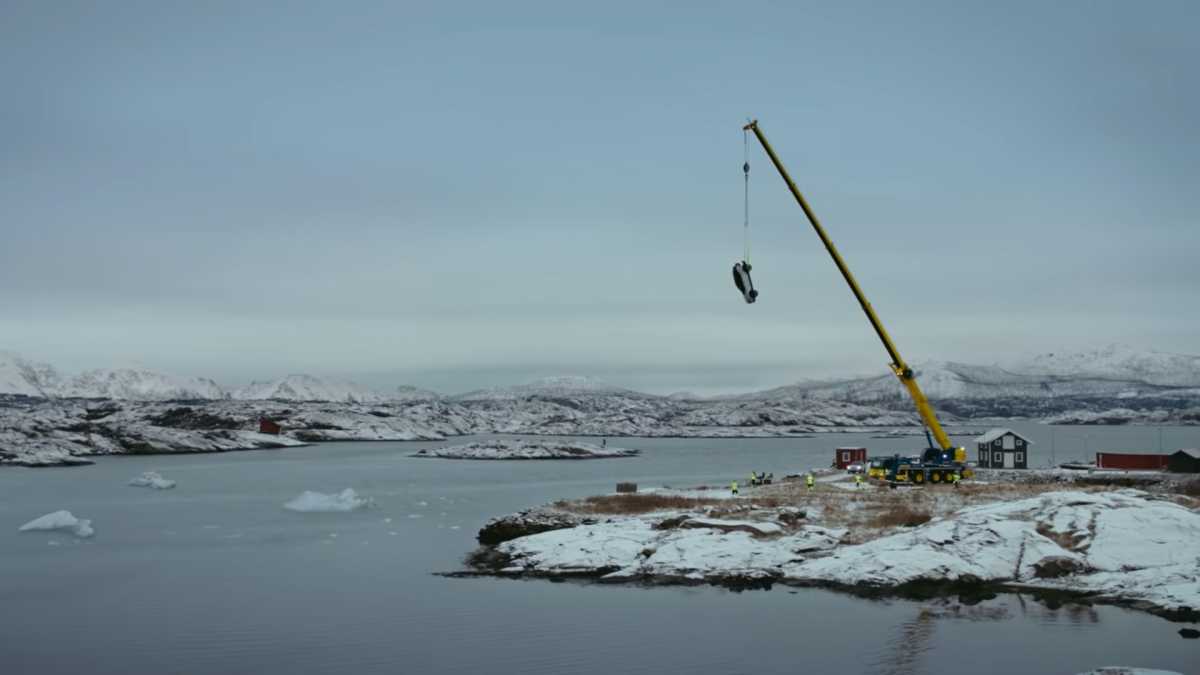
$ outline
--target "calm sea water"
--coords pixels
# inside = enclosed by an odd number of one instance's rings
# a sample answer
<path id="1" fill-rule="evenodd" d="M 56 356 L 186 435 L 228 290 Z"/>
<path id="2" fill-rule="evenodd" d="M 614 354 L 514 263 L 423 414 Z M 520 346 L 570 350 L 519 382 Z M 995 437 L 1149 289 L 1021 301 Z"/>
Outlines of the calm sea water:
<path id="1" fill-rule="evenodd" d="M 1179 624 L 1122 608 L 1068 605 L 1052 609 L 1025 596 L 1007 595 L 956 612 L 937 602 L 865 600 L 823 590 L 776 589 L 737 593 L 717 588 L 647 588 L 490 579 L 447 579 L 431 573 L 459 569 L 479 527 L 487 518 L 555 499 L 610 491 L 617 480 L 634 480 L 643 485 L 717 483 L 757 470 L 781 475 L 828 464 L 836 445 L 864 445 L 881 454 L 918 445 L 917 441 L 878 440 L 857 433 L 804 439 L 610 439 L 610 444 L 642 448 L 639 458 L 582 462 L 475 462 L 409 458 L 408 453 L 437 443 L 333 443 L 292 450 L 185 456 L 113 457 L 82 469 L 0 469 L 0 673 L 654 673 L 696 671 L 715 673 L 1071 673 L 1117 663 L 1200 673 L 1200 642 L 1178 637 Z M 1156 450 L 1160 432 L 1153 428 L 1056 428 L 1016 425 L 1036 442 L 1033 462 L 1054 443 L 1059 462 L 1100 449 Z M 349 514 L 302 514 L 285 511 L 281 504 L 305 490 L 331 492 L 350 487 L 375 499 L 377 508 Z M 15 532 L 23 522 L 59 508 L 93 520 L 97 536 L 80 542 L 69 535 Z M 155 491 L 125 486 L 128 479 L 150 468 L 180 482 L 175 490 Z M 1200 447 L 1200 429 L 1163 429 L 1165 447 Z"/>

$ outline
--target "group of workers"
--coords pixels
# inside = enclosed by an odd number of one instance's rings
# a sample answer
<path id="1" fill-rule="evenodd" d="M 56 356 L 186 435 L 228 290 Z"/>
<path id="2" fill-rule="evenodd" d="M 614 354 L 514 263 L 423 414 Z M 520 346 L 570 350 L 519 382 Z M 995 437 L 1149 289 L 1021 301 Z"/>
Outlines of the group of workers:
<path id="1" fill-rule="evenodd" d="M 749 479 L 748 484 L 752 486 L 768 485 L 773 483 L 774 476 L 773 473 L 759 472 L 751 472 Z M 731 482 L 731 493 L 735 495 L 739 494 L 739 484 L 737 480 Z"/>
<path id="2" fill-rule="evenodd" d="M 749 485 L 755 486 L 771 484 L 773 481 L 773 473 L 767 473 L 751 472 L 750 476 Z M 815 475 L 811 470 L 804 475 L 805 484 L 808 491 L 815 489 Z M 961 477 L 960 472 L 954 471 L 949 474 L 946 480 L 951 483 L 954 487 L 958 488 Z M 856 489 L 861 488 L 865 482 L 864 473 L 858 472 L 853 475 Z M 734 496 L 739 494 L 739 484 L 736 480 L 731 483 L 731 492 Z"/>

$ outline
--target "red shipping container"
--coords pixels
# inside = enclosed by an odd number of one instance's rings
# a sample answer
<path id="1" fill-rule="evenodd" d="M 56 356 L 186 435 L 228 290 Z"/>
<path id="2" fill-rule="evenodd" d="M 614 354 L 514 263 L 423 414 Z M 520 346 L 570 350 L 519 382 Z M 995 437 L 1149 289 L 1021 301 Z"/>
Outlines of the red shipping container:
<path id="1" fill-rule="evenodd" d="M 867 457 L 867 449 L 860 447 L 846 447 L 842 448 L 837 448 L 835 452 L 835 466 L 839 469 L 845 470 L 851 464 L 857 463 L 866 465 Z"/>
<path id="2" fill-rule="evenodd" d="M 1106 469 L 1141 470 L 1166 470 L 1168 463 L 1168 455 L 1156 454 L 1142 454 L 1099 452 L 1096 455 L 1096 467 Z"/>

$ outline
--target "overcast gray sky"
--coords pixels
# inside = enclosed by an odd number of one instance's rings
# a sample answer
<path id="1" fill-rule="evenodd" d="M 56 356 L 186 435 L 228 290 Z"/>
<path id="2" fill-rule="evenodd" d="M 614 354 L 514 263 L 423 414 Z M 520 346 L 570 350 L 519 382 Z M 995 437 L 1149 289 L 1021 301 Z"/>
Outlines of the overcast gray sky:
<path id="1" fill-rule="evenodd" d="M 236 383 L 297 372 L 461 390 L 559 373 L 583 373 L 654 391 L 744 389 L 836 374 L 885 372 L 886 356 L 821 246 L 760 150 L 752 148 L 752 259 L 761 302 L 747 307 L 733 288 L 728 268 L 742 254 L 742 123 L 756 116 L 828 229 L 907 358 L 994 363 L 1041 351 L 1085 348 L 1116 341 L 1169 351 L 1200 352 L 1200 227 L 1200 4 L 1193 2 L 678 3 L 5 2 L 0 9 L 0 346 L 73 369 L 132 363 Z"/>

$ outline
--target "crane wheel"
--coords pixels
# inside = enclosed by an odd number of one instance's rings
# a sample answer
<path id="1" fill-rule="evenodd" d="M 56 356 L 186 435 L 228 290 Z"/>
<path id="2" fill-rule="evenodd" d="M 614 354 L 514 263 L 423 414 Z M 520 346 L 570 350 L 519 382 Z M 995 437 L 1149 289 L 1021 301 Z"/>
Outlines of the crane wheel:
<path id="1" fill-rule="evenodd" d="M 940 483 L 943 475 L 939 472 L 932 472 L 930 476 L 931 482 L 936 483 Z"/>
<path id="2" fill-rule="evenodd" d="M 915 472 L 912 478 L 912 482 L 916 484 L 920 484 L 924 482 L 924 477 L 925 477 L 923 472 Z"/>

